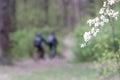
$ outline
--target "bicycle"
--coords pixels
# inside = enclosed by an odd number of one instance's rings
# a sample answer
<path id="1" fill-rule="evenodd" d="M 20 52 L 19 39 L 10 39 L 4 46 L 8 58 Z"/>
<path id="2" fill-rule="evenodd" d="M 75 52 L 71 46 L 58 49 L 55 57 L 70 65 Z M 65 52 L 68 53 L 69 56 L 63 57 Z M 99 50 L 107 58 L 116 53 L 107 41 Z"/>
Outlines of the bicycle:
<path id="1" fill-rule="evenodd" d="M 56 48 L 54 47 L 52 47 L 50 51 L 49 56 L 51 59 L 55 57 L 56 55 Z"/>

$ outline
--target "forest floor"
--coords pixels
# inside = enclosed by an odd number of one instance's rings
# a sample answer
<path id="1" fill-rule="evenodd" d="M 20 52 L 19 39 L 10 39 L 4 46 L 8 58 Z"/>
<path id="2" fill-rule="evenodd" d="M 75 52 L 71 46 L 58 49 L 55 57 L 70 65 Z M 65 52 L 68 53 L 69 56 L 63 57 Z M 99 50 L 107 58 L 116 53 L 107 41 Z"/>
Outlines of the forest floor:
<path id="1" fill-rule="evenodd" d="M 14 76 L 23 75 L 29 75 L 37 71 L 44 71 L 49 70 L 60 69 L 62 70 L 70 68 L 70 69 L 75 68 L 77 69 L 82 68 L 80 69 L 85 68 L 92 68 L 92 64 L 87 63 L 81 64 L 72 64 L 69 62 L 68 62 L 72 57 L 72 53 L 70 49 L 70 47 L 74 44 L 74 40 L 68 38 L 64 40 L 63 41 L 64 45 L 62 53 L 62 57 L 57 57 L 53 59 L 50 59 L 48 58 L 44 60 L 35 61 L 32 59 L 28 59 L 24 60 L 26 59 L 20 61 L 16 61 L 15 60 L 14 65 L 10 66 L 4 65 L 0 66 L 0 80 L 10 80 L 14 78 Z"/>
<path id="2" fill-rule="evenodd" d="M 63 80 L 61 79 L 66 80 L 98 80 L 97 78 L 95 79 L 91 78 L 91 74 L 93 76 L 95 71 L 94 69 L 94 65 L 91 63 L 81 63 L 77 64 L 69 62 L 72 57 L 72 53 L 70 47 L 74 44 L 74 40 L 69 39 L 65 39 L 63 42 L 65 45 L 62 53 L 63 57 L 57 57 L 53 59 L 46 58 L 45 60 L 34 61 L 33 59 L 28 59 L 20 61 L 18 61 L 14 62 L 14 65 L 10 66 L 4 65 L 0 66 L 0 80 Z"/>
<path id="3" fill-rule="evenodd" d="M 38 61 L 36 62 L 31 59 L 26 59 L 28 60 L 21 61 L 12 66 L 0 66 L 0 80 L 11 80 L 16 76 L 23 76 L 21 75 L 26 76 L 24 75 L 28 76 L 31 75 L 36 72 L 41 71 L 45 71 L 54 70 L 52 71 L 57 70 L 62 70 L 71 69 L 69 70 L 74 69 L 81 69 L 79 70 L 84 69 L 92 69 L 93 67 L 93 65 L 88 63 L 80 64 L 72 64 L 68 62 L 66 62 L 66 60 L 56 58 L 51 60 L 47 59 L 49 60 Z"/>

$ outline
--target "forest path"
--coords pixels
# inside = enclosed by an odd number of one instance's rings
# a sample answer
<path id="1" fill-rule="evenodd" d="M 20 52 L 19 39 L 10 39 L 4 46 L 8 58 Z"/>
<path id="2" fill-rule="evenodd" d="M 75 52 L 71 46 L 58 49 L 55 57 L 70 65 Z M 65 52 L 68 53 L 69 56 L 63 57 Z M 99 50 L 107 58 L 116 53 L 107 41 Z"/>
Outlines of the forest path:
<path id="1" fill-rule="evenodd" d="M 7 66 L 3 65 L 5 66 L 0 66 L 0 80 L 11 80 L 11 76 L 12 77 L 16 75 L 28 75 L 33 73 L 34 72 L 43 70 L 58 69 L 62 69 L 66 68 L 64 69 L 70 68 L 74 68 L 72 67 L 77 68 L 91 68 L 92 65 L 88 63 L 82 64 L 84 63 L 80 64 L 72 64 L 68 62 L 73 57 L 71 49 L 72 45 L 74 45 L 74 40 L 70 38 L 65 38 L 63 41 L 64 45 L 63 49 L 62 54 L 63 57 L 57 57 L 53 59 L 50 59 L 48 58 L 44 60 L 35 61 L 32 59 L 28 59 L 20 61 L 15 62 L 15 65 L 9 66 Z"/>
<path id="2" fill-rule="evenodd" d="M 48 59 L 39 61 L 37 61 L 37 62 L 31 59 L 24 60 L 19 62 L 12 66 L 0 66 L 0 80 L 11 80 L 15 77 L 13 76 L 23 75 L 21 76 L 27 75 L 31 75 L 35 72 L 42 71 L 57 70 L 72 69 L 81 69 L 79 70 L 87 69 L 91 69 L 93 68 L 93 64 L 89 63 L 85 63 L 73 64 L 68 62 L 64 59 L 59 58 L 55 58 L 51 60 Z"/>

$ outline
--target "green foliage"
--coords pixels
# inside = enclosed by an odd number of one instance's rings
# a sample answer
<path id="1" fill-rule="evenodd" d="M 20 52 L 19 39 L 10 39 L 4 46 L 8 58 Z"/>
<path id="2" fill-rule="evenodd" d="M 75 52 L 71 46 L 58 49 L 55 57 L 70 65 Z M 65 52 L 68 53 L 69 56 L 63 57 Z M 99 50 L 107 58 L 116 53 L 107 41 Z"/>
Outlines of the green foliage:
<path id="1" fill-rule="evenodd" d="M 90 27 L 87 26 L 89 25 L 85 25 L 87 24 L 83 22 L 88 19 L 85 18 L 88 18 L 89 20 L 89 16 L 88 16 L 83 19 L 81 24 L 79 25 L 78 26 L 75 30 L 75 34 L 76 42 L 77 43 L 73 50 L 75 54 L 75 59 L 78 61 L 88 61 L 97 60 L 99 58 L 103 57 L 103 54 L 107 52 L 107 53 L 111 53 L 113 48 L 114 48 L 113 46 L 112 31 L 110 26 L 108 25 L 103 26 L 105 27 L 101 27 L 100 33 L 96 36 L 98 37 L 93 38 L 87 45 L 85 48 L 80 48 L 80 45 L 83 41 L 83 36 L 84 32 L 88 31 L 89 29 L 90 31 Z M 120 23 L 120 19 L 119 17 L 118 21 L 114 22 L 114 26 L 113 26 L 115 29 L 115 42 L 114 40 L 115 50 L 116 54 L 120 54 L 119 49 L 120 45 L 119 47 L 120 43 L 120 38 L 119 34 L 120 34 L 119 28 L 120 24 L 119 21 Z M 120 4 L 119 2 L 117 6 L 114 7 L 119 11 L 119 7 L 118 5 Z"/>
<path id="2" fill-rule="evenodd" d="M 86 25 L 81 25 L 83 26 L 85 27 L 77 27 L 76 32 L 75 30 L 75 35 L 77 42 L 76 46 L 74 47 L 75 57 L 77 61 L 96 61 L 98 71 L 99 75 L 101 78 L 101 80 L 103 80 L 103 78 L 107 78 L 106 79 L 111 76 L 113 77 L 117 75 L 120 75 L 120 38 L 119 34 L 120 34 L 119 28 L 120 24 L 119 22 L 120 22 L 120 16 L 118 20 L 118 21 L 112 21 L 112 24 L 114 25 L 105 25 L 103 28 L 102 26 L 99 34 L 98 36 L 93 39 L 89 42 L 88 41 L 87 47 L 81 49 L 80 46 L 81 42 L 82 44 L 83 37 L 79 34 L 83 31 L 88 31 L 86 30 L 88 29 L 84 30 L 86 27 Z M 118 3 L 118 5 L 114 7 L 118 10 L 119 11 L 120 11 L 118 6 L 120 3 Z M 112 30 L 111 26 L 114 27 L 115 31 Z M 113 31 L 115 35 L 113 39 Z"/>
<path id="3" fill-rule="evenodd" d="M 22 58 L 28 56 L 31 52 L 32 54 L 34 50 L 33 45 L 33 41 L 36 33 L 40 31 L 40 30 L 36 28 L 33 28 L 29 29 L 25 29 L 19 30 L 11 34 L 12 46 L 12 56 L 15 58 Z"/>
<path id="4" fill-rule="evenodd" d="M 24 28 L 29 26 L 40 27 L 42 28 L 43 27 L 46 25 L 45 22 L 44 23 L 46 17 L 45 17 L 46 15 L 45 14 L 43 2 L 42 0 L 31 0 L 26 2 L 26 3 L 22 0 L 17 0 L 16 14 L 17 22 L 17 28 L 19 29 Z M 61 15 L 57 6 L 54 2 L 55 1 L 50 1 L 49 4 L 49 10 L 48 14 L 49 12 L 48 17 L 49 15 L 48 19 L 49 25 L 50 26 L 54 28 L 58 27 L 60 21 L 58 20 L 61 20 Z"/>
<path id="5" fill-rule="evenodd" d="M 50 69 L 52 68 L 45 70 L 39 70 L 36 72 L 31 73 L 30 75 L 26 75 L 22 74 L 23 75 L 18 75 L 18 74 L 13 77 L 12 76 L 12 80 L 22 80 L 20 79 L 25 80 L 75 80 L 73 79 L 78 80 L 99 80 L 95 78 L 94 77 L 92 74 L 95 73 L 95 70 L 91 69 L 80 69 L 76 68 L 72 67 L 74 68 L 68 68 L 54 69 Z"/>
<path id="6" fill-rule="evenodd" d="M 17 0 L 16 14 L 17 22 L 17 27 L 15 32 L 11 34 L 12 46 L 12 56 L 15 58 L 21 58 L 26 57 L 33 54 L 35 50 L 34 49 L 33 44 L 33 40 L 35 36 L 35 34 L 41 32 L 39 33 L 43 33 L 44 37 L 47 38 L 48 34 L 52 33 L 51 32 L 56 30 L 57 29 L 56 25 L 59 25 L 55 23 L 59 23 L 57 21 L 58 17 L 57 16 L 61 15 L 57 13 L 59 13 L 59 12 L 56 6 L 53 1 L 50 1 L 49 10 L 50 8 L 49 16 L 49 20 L 48 18 L 50 25 L 48 26 L 46 26 L 44 22 L 45 18 L 46 18 L 45 15 L 43 0 L 32 0 L 24 2 L 24 0 Z M 58 49 L 59 51 L 61 47 L 59 47 Z"/>
<path id="7" fill-rule="evenodd" d="M 109 25 L 105 25 L 105 26 L 101 28 L 100 33 L 90 41 L 88 43 L 86 47 L 84 48 L 80 48 L 80 45 L 83 41 L 83 36 L 84 32 L 90 30 L 87 25 L 87 28 L 86 25 L 79 25 L 79 27 L 77 27 L 75 31 L 76 45 L 73 50 L 75 55 L 75 59 L 78 61 L 91 61 L 96 60 L 101 57 L 102 57 L 103 53 L 105 53 L 107 50 L 109 54 L 110 52 L 111 54 L 113 47 L 113 43 L 112 34 L 111 30 L 112 31 L 110 26 Z M 114 40 L 115 46 L 115 52 L 120 53 L 116 51 L 119 51 L 120 39 L 120 35 L 119 37 L 120 32 L 119 31 L 119 27 L 118 27 L 120 24 L 118 23 L 120 20 L 120 18 L 116 23 L 115 21 L 116 26 L 115 24 L 115 42 Z"/>
<path id="8" fill-rule="evenodd" d="M 44 38 L 47 39 L 48 35 L 53 31 L 55 31 L 53 29 L 47 26 L 43 27 L 45 28 L 40 28 L 40 29 L 35 27 L 31 27 L 18 30 L 16 32 L 12 33 L 11 33 L 10 37 L 11 35 L 12 46 L 12 50 L 11 48 L 13 58 L 18 59 L 24 58 L 27 57 L 32 56 L 35 51 L 35 49 L 33 45 L 34 38 L 37 33 L 42 33 Z M 60 54 L 62 46 L 63 46 L 62 42 L 60 42 L 61 40 L 61 38 L 59 34 L 56 34 L 57 37 L 59 41 L 58 52 Z M 47 50 L 48 50 L 48 46 L 44 45 L 44 46 L 46 49 Z"/>
<path id="9" fill-rule="evenodd" d="M 96 68 L 100 69 L 99 74 L 103 76 L 109 76 L 114 73 L 115 74 L 116 74 L 120 73 L 120 48 L 117 52 L 113 52 L 107 51 L 103 53 L 102 57 L 99 57 L 98 62 L 96 63 L 98 67 Z M 98 64 L 99 63 L 101 64 Z"/>

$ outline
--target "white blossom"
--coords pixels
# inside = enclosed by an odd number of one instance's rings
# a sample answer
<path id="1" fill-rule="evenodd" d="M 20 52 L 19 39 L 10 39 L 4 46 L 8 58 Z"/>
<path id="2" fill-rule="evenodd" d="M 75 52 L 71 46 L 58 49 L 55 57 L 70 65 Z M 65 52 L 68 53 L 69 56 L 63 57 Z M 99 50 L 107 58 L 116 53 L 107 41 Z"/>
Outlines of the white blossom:
<path id="1" fill-rule="evenodd" d="M 104 22 L 101 22 L 99 23 L 101 27 L 102 26 L 104 25 Z"/>
<path id="2" fill-rule="evenodd" d="M 99 18 L 97 16 L 95 19 L 95 22 L 99 22 Z"/>
<path id="3" fill-rule="evenodd" d="M 101 15 L 100 18 L 102 20 L 106 19 L 104 15 Z"/>
<path id="4" fill-rule="evenodd" d="M 98 27 L 97 30 L 96 28 L 93 34 L 93 36 L 96 36 L 99 31 Z"/>
<path id="5" fill-rule="evenodd" d="M 107 18 L 103 20 L 104 22 L 108 23 L 109 22 L 109 18 L 108 20 Z"/>
<path id="6" fill-rule="evenodd" d="M 94 26 L 91 30 L 92 35 L 93 34 L 95 30 Z"/>
<path id="7" fill-rule="evenodd" d="M 119 19 L 117 18 L 119 17 L 115 17 L 115 20 Z"/>
<path id="8" fill-rule="evenodd" d="M 111 9 L 106 9 L 106 11 L 107 15 L 111 17 L 114 13 L 115 11 Z"/>
<path id="9" fill-rule="evenodd" d="M 93 23 L 94 25 L 95 21 L 91 19 L 90 18 L 87 22 L 88 25 L 89 23 L 89 26 L 92 26 Z"/>
<path id="10" fill-rule="evenodd" d="M 92 37 L 98 35 L 96 34 L 100 31 L 99 27 L 102 26 L 104 26 L 104 24 L 109 22 L 109 18 L 114 18 L 116 21 L 118 19 L 119 13 L 119 12 L 114 11 L 116 10 L 111 9 L 111 6 L 120 0 L 108 0 L 103 3 L 103 7 L 101 8 L 99 12 L 99 16 L 93 19 L 89 19 L 87 22 L 88 25 L 89 23 L 89 26 L 93 26 L 91 30 L 92 31 L 86 32 L 85 32 L 83 36 L 84 40 L 84 43 L 82 44 L 81 45 L 82 48 L 86 46 L 86 44 Z"/>
<path id="11" fill-rule="evenodd" d="M 99 31 L 99 29 L 94 27 L 91 29 L 91 34 L 94 36 L 96 36 Z"/>
<path id="12" fill-rule="evenodd" d="M 119 12 L 115 12 L 113 15 L 113 17 L 115 17 L 119 15 Z"/>
<path id="13" fill-rule="evenodd" d="M 96 27 L 100 26 L 99 25 L 99 22 L 97 22 L 93 25 Z"/>
<path id="14" fill-rule="evenodd" d="M 111 5 L 115 4 L 115 1 L 117 0 L 108 0 L 108 4 Z"/>
<path id="15" fill-rule="evenodd" d="M 105 10 L 105 8 L 101 8 L 99 12 L 99 14 L 103 14 Z"/>
<path id="16" fill-rule="evenodd" d="M 108 20 L 104 15 L 101 15 L 100 18 L 103 22 L 108 23 L 109 22 L 109 18 Z"/>
<path id="17" fill-rule="evenodd" d="M 113 15 L 113 16 L 117 21 L 119 14 L 119 12 L 115 12 Z"/>
<path id="18" fill-rule="evenodd" d="M 86 43 L 82 43 L 84 44 L 81 44 L 81 48 L 84 48 L 86 45 Z"/>
<path id="19" fill-rule="evenodd" d="M 105 1 L 103 5 L 103 7 L 107 7 L 107 2 Z"/>
<path id="20" fill-rule="evenodd" d="M 83 38 L 84 36 L 84 41 L 87 42 L 91 39 L 91 33 L 89 32 L 85 32 Z"/>

